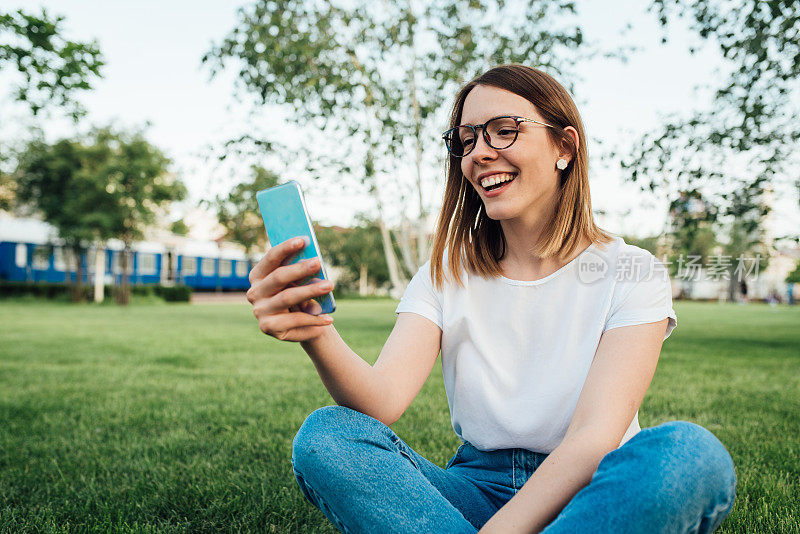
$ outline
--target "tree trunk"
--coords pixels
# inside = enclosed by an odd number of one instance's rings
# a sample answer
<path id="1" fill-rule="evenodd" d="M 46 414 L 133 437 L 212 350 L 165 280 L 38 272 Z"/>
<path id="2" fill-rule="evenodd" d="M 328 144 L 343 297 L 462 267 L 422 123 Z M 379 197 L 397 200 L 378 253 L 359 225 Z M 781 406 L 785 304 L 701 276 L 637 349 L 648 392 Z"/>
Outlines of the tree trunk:
<path id="1" fill-rule="evenodd" d="M 397 259 L 394 252 L 389 231 L 384 223 L 382 216 L 379 215 L 378 222 L 381 233 L 383 246 L 392 287 L 389 294 L 394 298 L 400 298 L 405 288 L 405 282 L 400 276 Z"/>
<path id="2" fill-rule="evenodd" d="M 737 282 L 735 274 L 735 268 L 732 267 L 730 270 L 730 273 L 728 289 L 728 300 L 733 303 L 736 302 Z"/>
<path id="3" fill-rule="evenodd" d="M 410 223 L 407 218 L 403 217 L 401 228 L 399 232 L 397 232 L 397 240 L 400 246 L 401 253 L 403 262 L 407 272 L 412 275 L 417 272 L 418 266 L 413 254 L 411 243 L 411 235 L 413 231 L 413 227 Z"/>
<path id="4" fill-rule="evenodd" d="M 118 291 L 117 292 L 117 302 L 121 305 L 127 305 L 130 300 L 130 291 L 128 273 L 128 260 L 130 249 L 130 245 L 126 242 L 122 251 L 121 266 L 122 273 L 121 276 L 121 283 Z"/>
<path id="5" fill-rule="evenodd" d="M 367 264 L 360 264 L 359 283 L 359 295 L 363 297 L 367 295 L 368 291 L 368 280 L 367 276 L 368 272 L 368 268 Z"/>
<path id="6" fill-rule="evenodd" d="M 101 303 L 104 299 L 105 264 L 105 251 L 102 245 L 98 245 L 96 254 L 94 288 L 94 303 Z"/>
<path id="7" fill-rule="evenodd" d="M 76 279 L 72 289 L 72 302 L 81 302 L 84 298 L 82 280 L 83 271 L 82 270 L 81 251 L 79 247 L 75 247 L 72 251 L 74 258 L 75 265 Z"/>
<path id="8" fill-rule="evenodd" d="M 379 190 L 379 184 L 369 152 L 365 161 L 365 182 L 370 183 L 369 188 L 374 199 L 378 214 L 377 222 L 381 233 L 383 247 L 391 284 L 390 295 L 394 298 L 400 298 L 405 288 L 405 282 L 402 278 L 398 268 L 398 263 L 393 248 L 390 234 L 384 222 L 382 206 Z M 370 107 L 365 107 L 365 116 L 366 124 L 371 125 L 374 121 L 374 114 L 370 113 Z M 367 141 L 369 146 L 374 146 L 371 137 L 371 132 L 367 132 Z"/>
<path id="9" fill-rule="evenodd" d="M 413 26 L 411 30 L 412 66 L 410 74 L 412 107 L 413 111 L 414 123 L 415 161 L 417 187 L 419 206 L 419 214 L 417 228 L 417 255 L 414 269 L 410 270 L 413 274 L 426 260 L 429 255 L 425 225 L 426 214 L 423 197 L 421 172 L 423 151 L 422 144 L 422 122 L 420 106 L 417 94 L 416 74 L 417 70 L 417 56 L 415 44 L 415 32 Z M 410 19 L 414 20 L 412 5 L 409 0 L 408 8 Z"/>
<path id="10" fill-rule="evenodd" d="M 417 240 L 418 252 L 418 262 L 420 266 L 426 262 L 430 258 L 431 250 L 431 246 L 428 239 L 428 231 L 425 218 L 421 218 L 418 222 Z"/>

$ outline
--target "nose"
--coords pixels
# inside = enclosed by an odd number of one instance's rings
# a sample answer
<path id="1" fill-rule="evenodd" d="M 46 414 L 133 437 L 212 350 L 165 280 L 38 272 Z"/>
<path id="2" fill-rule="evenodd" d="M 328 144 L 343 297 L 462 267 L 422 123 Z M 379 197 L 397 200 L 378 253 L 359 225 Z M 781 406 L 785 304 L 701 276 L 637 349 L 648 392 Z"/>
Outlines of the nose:
<path id="1" fill-rule="evenodd" d="M 488 145 L 485 138 L 485 133 L 482 129 L 477 136 L 475 146 L 470 154 L 467 155 L 475 162 L 478 163 L 494 160 L 497 156 L 497 150 Z"/>

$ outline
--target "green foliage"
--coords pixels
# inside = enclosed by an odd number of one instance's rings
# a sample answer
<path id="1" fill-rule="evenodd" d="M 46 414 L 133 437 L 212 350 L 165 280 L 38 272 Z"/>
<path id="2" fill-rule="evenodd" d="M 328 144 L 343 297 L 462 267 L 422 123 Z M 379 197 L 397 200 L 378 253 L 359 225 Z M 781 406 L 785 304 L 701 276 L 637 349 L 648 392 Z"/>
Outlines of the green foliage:
<path id="1" fill-rule="evenodd" d="M 72 286 L 63 283 L 31 282 L 0 281 L 0 298 L 8 298 L 31 297 L 53 300 L 64 300 L 72 295 Z M 149 297 L 156 297 L 167 302 L 189 302 L 193 291 L 190 287 L 182 285 L 169 286 L 153 285 L 137 285 L 131 287 L 130 291 L 132 296 Z M 117 286 L 105 286 L 104 290 L 105 294 L 111 294 L 118 289 Z M 93 296 L 88 293 L 83 293 L 82 300 L 91 301 Z"/>
<path id="2" fill-rule="evenodd" d="M 102 128 L 92 133 L 93 142 L 91 146 L 96 155 L 96 159 L 90 163 L 96 165 L 93 169 L 103 178 L 105 189 L 114 207 L 111 222 L 112 233 L 129 245 L 135 240 L 143 238 L 143 230 L 155 222 L 157 209 L 165 204 L 185 198 L 186 192 L 185 185 L 169 172 L 170 160 L 156 147 L 148 142 L 141 131 L 129 132 L 115 131 L 109 128 Z"/>
<path id="3" fill-rule="evenodd" d="M 0 281 L 0 298 L 11 298 L 27 296 L 48 299 L 59 299 L 68 297 L 71 288 L 69 285 L 61 283 L 35 282 L 26 282 Z"/>
<path id="4" fill-rule="evenodd" d="M 73 297 L 76 302 L 83 299 L 81 267 L 78 259 L 90 243 L 111 237 L 108 214 L 114 207 L 109 203 L 102 179 L 88 169 L 87 163 L 91 158 L 91 150 L 79 141 L 64 139 L 50 145 L 41 140 L 32 140 L 18 159 L 18 166 L 14 176 L 16 187 L 16 202 L 30 211 L 36 212 L 56 228 L 75 261 L 77 275 L 74 284 Z"/>
<path id="5" fill-rule="evenodd" d="M 154 289 L 155 294 L 167 302 L 189 302 L 192 294 L 192 288 L 188 286 L 182 285 L 165 286 L 157 285 Z"/>
<path id="6" fill-rule="evenodd" d="M 725 213 L 726 219 L 723 229 L 726 238 L 724 246 L 727 253 L 734 257 L 743 256 L 760 256 L 759 270 L 766 268 L 771 251 L 765 241 L 765 229 L 763 223 L 771 209 L 764 201 L 764 177 L 757 177 L 754 181 L 743 188 L 734 191 L 729 195 L 730 202 Z"/>
<path id="7" fill-rule="evenodd" d="M 558 74 L 562 80 L 571 81 L 571 67 L 584 49 L 583 33 L 574 22 L 575 4 L 568 0 L 538 0 L 512 3 L 499 0 L 464 0 L 389 2 L 334 0 L 257 0 L 239 10 L 237 26 L 202 58 L 214 75 L 231 65 L 238 70 L 238 88 L 262 105 L 281 105 L 291 112 L 295 124 L 313 137 L 291 158 L 316 179 L 327 179 L 335 188 L 351 187 L 370 196 L 377 222 L 386 227 L 382 193 L 393 198 L 393 211 L 423 220 L 427 209 L 422 186 L 422 161 L 442 162 L 443 148 L 439 134 L 443 129 L 444 108 L 456 92 L 456 88 L 480 72 L 501 63 L 526 63 Z M 381 242 L 394 289 L 400 291 L 401 275 L 392 256 L 393 246 L 388 238 Z M 415 161 L 416 176 L 397 172 Z M 408 205 L 413 197 L 419 201 L 418 215 Z M 424 247 L 419 247 L 414 256 L 424 256 Z"/>
<path id="8" fill-rule="evenodd" d="M 63 16 L 51 17 L 44 9 L 37 15 L 20 10 L 0 14 L 0 71 L 5 75 L 10 75 L 14 70 L 22 79 L 15 89 L 13 97 L 17 100 L 26 103 L 34 115 L 47 108 L 58 107 L 64 109 L 76 119 L 86 112 L 74 98 L 81 92 L 90 90 L 95 79 L 101 76 L 104 59 L 96 42 L 82 42 L 69 40 L 64 37 Z"/>
<path id="9" fill-rule="evenodd" d="M 700 192 L 696 188 L 688 191 L 682 191 L 677 198 L 670 203 L 669 215 L 670 219 L 669 242 L 669 260 L 674 274 L 680 263 L 680 257 L 697 256 L 707 258 L 713 251 L 717 241 L 714 225 L 717 218 L 717 208 L 711 203 L 705 200 Z"/>
<path id="10" fill-rule="evenodd" d="M 140 132 L 126 133 L 104 128 L 94 130 L 83 139 L 74 140 L 64 139 L 50 145 L 40 140 L 33 141 L 20 156 L 15 177 L 17 185 L 17 201 L 25 208 L 39 213 L 54 226 L 77 258 L 90 242 L 102 242 L 109 238 L 120 238 L 129 249 L 133 241 L 142 237 L 144 228 L 154 223 L 157 210 L 168 203 L 185 197 L 186 189 L 182 182 L 168 172 L 169 161 L 159 149 L 149 143 Z M 123 274 L 122 290 L 119 294 L 122 303 L 127 301 L 127 274 Z M 127 254 L 123 254 L 122 270 L 126 273 Z"/>
<path id="11" fill-rule="evenodd" d="M 379 227 L 373 222 L 362 220 L 358 226 L 350 228 L 332 227 L 315 227 L 315 232 L 324 258 L 332 264 L 346 269 L 347 275 L 337 282 L 337 291 L 354 292 L 358 291 L 358 283 L 363 268 L 369 281 L 376 287 L 380 287 L 390 282 L 388 269 L 382 249 L 382 242 Z"/>
<path id="12" fill-rule="evenodd" d="M 800 283 L 800 263 L 799 261 L 794 270 L 787 275 L 786 282 L 789 283 Z"/>
<path id="13" fill-rule="evenodd" d="M 189 231 L 190 231 L 189 227 L 185 224 L 183 220 L 178 220 L 171 223 L 169 228 L 170 232 L 177 235 L 184 236 L 188 235 Z"/>
<path id="14" fill-rule="evenodd" d="M 273 187 L 281 183 L 278 175 L 262 167 L 253 165 L 251 169 L 253 174 L 250 180 L 234 186 L 226 197 L 217 197 L 210 205 L 215 212 L 219 222 L 226 230 L 225 239 L 241 244 L 248 253 L 265 249 L 267 238 L 263 222 L 257 208 L 257 202 L 256 195 L 259 191 Z"/>
<path id="15" fill-rule="evenodd" d="M 660 236 L 649 236 L 641 238 L 629 236 L 623 236 L 624 241 L 628 244 L 639 247 L 650 252 L 659 258 L 659 242 Z"/>
<path id="16" fill-rule="evenodd" d="M 395 174 L 399 159 L 409 159 L 410 154 L 440 160 L 443 148 L 438 134 L 442 129 L 441 114 L 437 114 L 452 97 L 457 86 L 497 63 L 514 62 L 536 65 L 570 80 L 569 67 L 578 57 L 576 50 L 584 43 L 580 28 L 573 24 L 574 2 L 561 0 L 516 3 L 488 0 L 448 0 L 444 2 L 384 2 L 323 0 L 315 3 L 302 0 L 258 0 L 240 10 L 237 26 L 202 58 L 215 75 L 229 65 L 238 68 L 239 88 L 262 104 L 279 104 L 293 111 L 293 117 L 298 126 L 324 132 L 325 137 L 333 141 L 329 147 L 308 143 L 298 155 L 314 177 L 336 172 L 338 187 L 342 176 L 352 176 L 374 196 L 380 177 Z M 392 180 L 391 186 L 399 191 L 395 198 L 407 199 L 413 184 Z"/>
<path id="17" fill-rule="evenodd" d="M 160 150 L 146 141 L 141 132 L 124 133 L 105 128 L 95 130 L 83 139 L 63 139 L 51 145 L 39 140 L 32 141 L 20 156 L 16 173 L 18 203 L 24 208 L 41 213 L 47 221 L 58 229 L 60 238 L 77 240 L 83 243 L 117 237 L 129 244 L 135 239 L 141 238 L 144 227 L 155 222 L 155 209 L 168 202 L 182 199 L 186 193 L 185 185 L 167 173 L 169 161 Z"/>
<path id="18" fill-rule="evenodd" d="M 763 143 L 773 128 L 763 128 L 765 119 L 772 121 L 789 108 L 791 93 L 795 90 L 800 73 L 800 42 L 797 38 L 797 29 L 800 25 L 800 6 L 797 2 L 782 0 L 748 0 L 736 2 L 721 0 L 652 0 L 652 10 L 656 11 L 662 26 L 667 27 L 670 19 L 677 16 L 690 20 L 691 27 L 702 39 L 712 41 L 732 67 L 727 79 L 717 91 L 716 102 L 729 109 L 734 109 L 739 113 L 737 129 L 726 136 L 735 142 L 739 150 L 746 150 L 751 146 Z M 798 128 L 796 124 L 792 134 L 797 135 Z"/>
<path id="19" fill-rule="evenodd" d="M 792 100 L 800 74 L 800 49 L 795 30 L 800 26 L 800 4 L 781 0 L 732 2 L 717 0 L 653 0 L 651 7 L 666 28 L 675 16 L 690 19 L 692 27 L 701 38 L 717 46 L 728 67 L 729 75 L 716 90 L 711 108 L 691 110 L 685 115 L 671 117 L 662 127 L 646 134 L 635 143 L 630 155 L 621 162 L 631 181 L 639 183 L 643 190 L 658 191 L 674 200 L 686 192 L 701 194 L 704 201 L 718 208 L 706 222 L 717 223 L 718 238 L 722 241 L 737 241 L 742 230 L 729 221 L 733 217 L 745 217 L 746 234 L 753 237 L 759 234 L 751 225 L 762 226 L 765 214 L 763 201 L 764 193 L 793 178 L 791 164 L 800 136 L 800 114 Z"/>
<path id="20" fill-rule="evenodd" d="M 20 155 L 15 175 L 17 184 L 17 201 L 23 211 L 37 212 L 58 230 L 59 236 L 72 244 L 84 247 L 90 242 L 111 238 L 110 215 L 114 208 L 105 189 L 104 177 L 94 171 L 95 152 L 80 140 L 62 139 L 51 145 L 41 140 L 33 140 Z"/>
<path id="21" fill-rule="evenodd" d="M 464 0 L 430 3 L 388 3 L 287 0 L 259 0 L 239 10 L 239 23 L 220 44 L 213 47 L 203 58 L 216 74 L 229 60 L 236 60 L 240 69 L 238 75 L 244 87 L 264 103 L 287 104 L 304 120 L 335 120 L 353 135 L 367 127 L 359 110 L 369 109 L 375 113 L 382 128 L 414 131 L 409 75 L 431 81 L 417 89 L 422 120 L 436 111 L 453 92 L 453 84 L 459 84 L 491 65 L 514 62 L 534 64 L 555 70 L 565 67 L 560 55 L 583 43 L 581 28 L 553 25 L 552 21 L 575 12 L 574 1 L 531 2 L 523 9 L 504 2 Z M 504 24 L 490 24 L 503 19 Z"/>

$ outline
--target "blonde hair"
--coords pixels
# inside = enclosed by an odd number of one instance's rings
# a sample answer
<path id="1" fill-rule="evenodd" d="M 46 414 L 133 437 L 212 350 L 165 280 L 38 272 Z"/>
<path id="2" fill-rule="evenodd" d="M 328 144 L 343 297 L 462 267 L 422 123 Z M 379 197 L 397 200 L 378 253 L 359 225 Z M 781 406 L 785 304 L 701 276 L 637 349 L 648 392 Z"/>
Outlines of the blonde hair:
<path id="1" fill-rule="evenodd" d="M 588 177 L 588 159 L 584 131 L 578 110 L 565 88 L 549 75 L 537 69 L 520 65 L 501 65 L 490 70 L 466 84 L 457 94 L 450 120 L 450 128 L 460 125 L 464 102 L 469 92 L 478 85 L 497 87 L 514 93 L 530 101 L 536 108 L 546 123 L 555 127 L 546 129 L 553 144 L 566 143 L 574 154 L 567 167 L 561 171 L 559 190 L 553 218 L 547 224 L 533 250 L 540 258 L 555 256 L 562 258 L 569 256 L 586 237 L 594 244 L 611 241 L 611 235 L 596 225 L 592 213 Z M 506 253 L 506 242 L 499 222 L 488 217 L 482 209 L 482 200 L 461 171 L 460 159 L 451 155 L 446 163 L 446 180 L 444 200 L 434 237 L 430 267 L 433 284 L 437 288 L 441 288 L 445 279 L 443 257 L 446 249 L 448 254 L 448 269 L 458 285 L 463 286 L 460 274 L 464 264 L 471 273 L 486 277 L 496 277 L 502 274 L 498 263 Z M 577 147 L 573 138 L 564 129 L 569 125 L 577 130 L 579 142 Z"/>

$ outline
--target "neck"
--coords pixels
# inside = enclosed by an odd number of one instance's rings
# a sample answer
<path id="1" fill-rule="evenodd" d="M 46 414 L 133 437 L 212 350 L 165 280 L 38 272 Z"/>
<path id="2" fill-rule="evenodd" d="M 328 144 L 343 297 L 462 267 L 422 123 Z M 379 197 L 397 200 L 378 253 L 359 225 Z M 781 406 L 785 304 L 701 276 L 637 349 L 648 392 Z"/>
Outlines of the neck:
<path id="1" fill-rule="evenodd" d="M 542 258 L 536 255 L 534 248 L 541 238 L 544 231 L 554 214 L 555 210 L 555 200 L 548 202 L 547 209 L 533 211 L 527 219 L 519 218 L 500 221 L 506 241 L 506 254 L 500 262 L 500 267 L 505 277 L 518 280 L 536 280 L 549 275 L 568 263 L 587 248 L 591 243 L 588 238 L 584 238 L 576 249 L 568 256 L 562 259 L 556 256 L 546 258 Z"/>
<path id="2" fill-rule="evenodd" d="M 525 266 L 534 267 L 540 265 L 543 260 L 535 254 L 534 247 L 539 241 L 547 225 L 555 213 L 555 195 L 543 203 L 542 209 L 530 210 L 522 216 L 514 219 L 502 220 L 500 222 L 506 242 L 506 253 L 500 264 L 516 265 L 524 268 Z"/>

